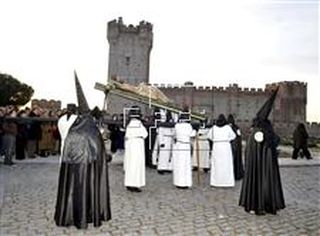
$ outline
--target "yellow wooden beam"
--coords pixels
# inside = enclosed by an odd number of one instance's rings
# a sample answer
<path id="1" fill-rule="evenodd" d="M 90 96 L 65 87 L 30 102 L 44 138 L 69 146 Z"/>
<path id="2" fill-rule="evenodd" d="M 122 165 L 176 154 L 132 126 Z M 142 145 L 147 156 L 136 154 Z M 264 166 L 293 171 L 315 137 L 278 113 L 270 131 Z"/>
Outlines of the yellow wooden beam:
<path id="1" fill-rule="evenodd" d="M 155 107 L 162 109 L 166 109 L 167 110 L 175 113 L 179 113 L 182 111 L 181 108 L 174 106 L 174 104 L 165 104 L 151 98 L 142 96 L 117 88 L 111 84 L 105 85 L 104 85 L 100 83 L 96 83 L 94 88 L 100 91 L 103 91 L 108 97 L 108 94 L 112 94 L 131 100 L 135 101 Z M 197 113 L 191 112 L 190 114 L 191 118 L 198 120 L 204 121 L 206 118 L 202 115 Z"/>

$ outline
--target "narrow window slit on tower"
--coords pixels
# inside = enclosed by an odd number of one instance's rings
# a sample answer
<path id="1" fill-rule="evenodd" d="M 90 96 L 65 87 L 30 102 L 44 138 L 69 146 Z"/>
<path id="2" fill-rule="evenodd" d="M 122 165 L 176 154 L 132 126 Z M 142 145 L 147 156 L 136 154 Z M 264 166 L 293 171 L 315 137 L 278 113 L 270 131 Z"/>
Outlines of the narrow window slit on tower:
<path id="1" fill-rule="evenodd" d="M 126 63 L 126 65 L 130 65 L 130 58 L 131 57 L 127 56 L 125 57 Z"/>

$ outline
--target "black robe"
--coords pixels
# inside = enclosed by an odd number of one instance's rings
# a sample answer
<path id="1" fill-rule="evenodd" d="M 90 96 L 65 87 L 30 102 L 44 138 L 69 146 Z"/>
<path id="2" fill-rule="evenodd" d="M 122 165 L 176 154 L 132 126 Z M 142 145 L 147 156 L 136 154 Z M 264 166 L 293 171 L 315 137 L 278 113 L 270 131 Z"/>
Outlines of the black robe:
<path id="1" fill-rule="evenodd" d="M 145 164 L 147 167 L 155 169 L 156 167 L 156 166 L 152 164 L 152 155 L 156 138 L 157 134 L 156 132 L 156 128 L 149 128 L 154 126 L 152 125 L 154 124 L 145 124 L 146 128 L 148 132 L 148 136 L 149 137 L 145 138 Z"/>
<path id="2" fill-rule="evenodd" d="M 27 127 L 25 123 L 21 122 L 20 121 L 17 125 L 18 133 L 17 131 L 16 140 L 16 159 L 20 160 L 25 159 L 25 153 L 27 145 L 27 138 L 28 134 L 27 131 Z"/>
<path id="3" fill-rule="evenodd" d="M 309 136 L 306 130 L 303 126 L 299 125 L 295 130 L 293 134 L 293 148 L 297 149 L 301 149 L 308 148 L 307 142 L 309 137 Z"/>
<path id="4" fill-rule="evenodd" d="M 108 128 L 110 132 L 111 147 L 110 149 L 112 154 L 116 153 L 116 152 L 118 148 L 118 134 L 119 130 L 118 132 L 119 127 L 115 124 L 110 124 L 109 123 Z"/>
<path id="5" fill-rule="evenodd" d="M 298 157 L 299 151 L 301 150 L 303 151 L 299 153 L 302 159 L 304 155 L 307 159 L 312 159 L 310 151 L 308 149 L 308 140 L 309 136 L 304 125 L 305 124 L 299 123 L 293 134 L 293 148 L 292 159 L 297 159 Z"/>
<path id="6" fill-rule="evenodd" d="M 264 129 L 256 127 L 252 131 L 248 139 L 245 154 L 245 175 L 243 180 L 240 198 L 239 205 L 244 207 L 246 212 L 254 211 L 258 216 L 266 213 L 276 214 L 277 210 L 285 208 L 284 196 L 283 195 L 276 148 L 279 138 L 278 136 L 274 134 L 272 128 L 267 131 Z M 264 136 L 264 140 L 260 143 L 255 140 L 254 136 L 257 131 L 263 132 Z"/>
<path id="7" fill-rule="evenodd" d="M 89 222 L 95 226 L 99 226 L 103 223 L 100 221 L 106 221 L 111 219 L 110 201 L 109 193 L 108 172 L 108 166 L 107 162 L 110 161 L 110 156 L 106 155 L 104 143 L 100 133 L 92 117 L 88 115 L 78 117 L 71 127 L 65 140 L 59 177 L 59 182 L 54 220 L 58 226 L 68 226 L 73 225 L 79 228 L 87 228 Z"/>
<path id="8" fill-rule="evenodd" d="M 117 150 L 124 150 L 124 142 L 125 130 L 120 123 L 121 122 L 117 122 L 113 124 L 112 123 L 108 125 L 108 128 L 110 132 L 111 148 L 112 149 L 110 149 L 113 154 L 117 152 Z"/>
<path id="9" fill-rule="evenodd" d="M 230 125 L 232 129 L 236 135 L 236 137 L 235 139 L 231 141 L 232 152 L 233 156 L 234 174 L 235 180 L 239 180 L 243 178 L 244 174 L 243 164 L 242 159 L 242 141 L 241 134 L 240 136 L 237 132 L 239 128 L 235 125 L 231 124 Z"/>

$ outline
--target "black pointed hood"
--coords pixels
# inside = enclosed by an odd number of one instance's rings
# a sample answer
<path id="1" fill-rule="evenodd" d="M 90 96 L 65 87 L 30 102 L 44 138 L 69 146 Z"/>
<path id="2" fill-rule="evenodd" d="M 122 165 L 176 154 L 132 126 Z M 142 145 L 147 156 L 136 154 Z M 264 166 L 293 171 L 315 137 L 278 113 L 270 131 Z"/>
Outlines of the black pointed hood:
<path id="1" fill-rule="evenodd" d="M 81 85 L 77 76 L 76 70 L 75 72 L 74 70 L 75 79 L 75 83 L 77 96 L 78 104 L 78 110 L 80 114 L 82 114 L 86 113 L 90 111 L 88 104 L 83 92 Z"/>
<path id="2" fill-rule="evenodd" d="M 279 89 L 279 85 L 272 93 L 272 94 L 260 109 L 257 114 L 256 117 L 257 118 L 260 120 L 264 120 L 268 119 L 268 117 L 272 109 L 273 105 L 274 102 Z"/>

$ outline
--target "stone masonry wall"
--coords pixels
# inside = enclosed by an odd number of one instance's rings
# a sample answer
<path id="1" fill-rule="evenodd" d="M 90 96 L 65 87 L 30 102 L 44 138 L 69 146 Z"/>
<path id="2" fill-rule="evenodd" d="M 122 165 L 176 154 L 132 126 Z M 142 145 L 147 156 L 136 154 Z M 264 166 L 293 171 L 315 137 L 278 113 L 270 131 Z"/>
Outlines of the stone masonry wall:
<path id="1" fill-rule="evenodd" d="M 216 119 L 220 113 L 227 115 L 232 113 L 245 134 L 249 132 L 252 120 L 260 108 L 269 97 L 272 90 L 279 85 L 279 91 L 275 101 L 274 108 L 269 117 L 273 124 L 276 132 L 283 137 L 291 137 L 296 125 L 301 122 L 306 124 L 310 136 L 320 138 L 320 124 L 315 123 L 309 124 L 306 121 L 307 84 L 296 81 L 291 82 L 285 81 L 277 83 L 267 84 L 264 89 L 248 88 L 241 88 L 236 84 L 232 84 L 227 87 L 221 87 L 209 86 L 205 87 L 201 86 L 197 87 L 189 82 L 184 85 L 176 85 L 154 84 L 158 88 L 180 107 L 188 106 L 192 111 L 201 113 L 205 112 L 206 116 L 210 118 Z"/>
<path id="2" fill-rule="evenodd" d="M 160 84 L 162 85 L 155 84 L 154 86 L 158 87 L 166 95 L 179 106 L 188 106 L 192 111 L 201 113 L 205 112 L 206 116 L 215 118 L 222 113 L 227 115 L 229 114 L 233 114 L 237 120 L 251 120 L 253 114 L 255 114 L 269 96 L 270 94 L 270 90 L 255 89 L 243 88 L 245 89 L 240 88 L 235 84 L 225 88 L 223 87 L 214 87 L 216 86 L 209 87 L 181 86 L 175 85 L 175 86 Z"/>

